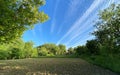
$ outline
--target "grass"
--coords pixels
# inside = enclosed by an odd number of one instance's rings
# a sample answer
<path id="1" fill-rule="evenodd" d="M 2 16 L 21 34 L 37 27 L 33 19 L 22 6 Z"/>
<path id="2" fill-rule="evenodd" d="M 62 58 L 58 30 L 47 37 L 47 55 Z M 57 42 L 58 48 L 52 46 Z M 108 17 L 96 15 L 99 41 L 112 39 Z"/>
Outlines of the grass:
<path id="1" fill-rule="evenodd" d="M 104 69 L 100 67 L 93 65 L 79 58 L 29 58 L 31 59 L 26 59 L 10 60 L 0 60 L 0 75 L 117 75 L 117 74 L 106 69 Z"/>
<path id="2" fill-rule="evenodd" d="M 119 75 L 120 73 L 120 59 L 119 61 L 120 58 L 120 57 L 119 57 L 115 55 L 111 56 L 113 57 L 109 56 L 100 56 L 102 55 L 98 56 L 100 55 L 92 56 L 83 55 L 82 57 L 81 55 L 81 58 L 86 60 L 87 61 L 91 63 L 102 67 L 110 70 L 118 73 Z"/>

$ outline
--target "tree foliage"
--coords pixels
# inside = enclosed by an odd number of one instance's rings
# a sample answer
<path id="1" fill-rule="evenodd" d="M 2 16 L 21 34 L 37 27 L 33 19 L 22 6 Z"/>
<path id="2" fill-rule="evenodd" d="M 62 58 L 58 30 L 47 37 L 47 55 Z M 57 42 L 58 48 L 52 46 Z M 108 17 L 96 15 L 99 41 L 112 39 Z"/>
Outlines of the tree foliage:
<path id="1" fill-rule="evenodd" d="M 86 45 L 88 53 L 93 54 L 94 55 L 99 54 L 99 44 L 97 40 L 90 40 L 88 41 L 87 41 Z"/>
<path id="2" fill-rule="evenodd" d="M 97 22 L 95 26 L 97 29 L 93 34 L 95 35 L 97 39 L 100 43 L 101 45 L 107 47 L 109 53 L 115 53 L 113 52 L 119 53 L 120 51 L 120 4 L 116 5 L 118 4 L 114 5 L 116 4 L 112 4 L 111 6 L 106 9 L 103 10 L 100 14 L 99 18 L 100 18 L 98 22 Z"/>
<path id="3" fill-rule="evenodd" d="M 49 56 L 60 55 L 64 55 L 66 51 L 66 46 L 61 44 L 57 46 L 58 45 L 52 44 L 45 44 L 37 47 L 39 56 Z"/>
<path id="4" fill-rule="evenodd" d="M 31 42 L 25 42 L 21 39 L 16 39 L 18 40 L 14 40 L 13 42 L 6 44 L 7 43 L 3 44 L 0 44 L 0 59 L 19 59 L 24 58 L 37 57 L 38 56 L 37 49 L 33 47 L 33 42 L 29 41 Z"/>
<path id="5" fill-rule="evenodd" d="M 75 51 L 77 55 L 82 55 L 86 53 L 87 53 L 87 51 L 86 46 L 78 46 L 74 48 Z"/>
<path id="6" fill-rule="evenodd" d="M 45 4 L 45 0 L 0 0 L 0 12 L 1 10 L 0 15 L 1 15 L 0 18 L 0 42 L 9 42 L 10 40 L 14 40 L 15 38 L 19 38 L 23 33 L 25 30 L 29 29 L 34 26 L 35 23 L 42 22 L 46 21 L 48 18 L 48 17 L 43 11 L 39 11 L 40 9 L 39 10 L 40 6 L 41 6 Z"/>
<path id="7" fill-rule="evenodd" d="M 68 47 L 67 54 L 68 55 L 74 55 L 75 53 L 75 52 L 74 48 L 70 47 L 69 49 Z"/>
<path id="8" fill-rule="evenodd" d="M 41 56 L 47 56 L 48 52 L 49 51 L 45 48 L 47 47 L 41 47 L 40 49 L 39 47 L 38 55 Z"/>
<path id="9" fill-rule="evenodd" d="M 62 44 L 60 44 L 58 45 L 59 49 L 58 54 L 60 55 L 64 55 L 66 52 L 66 46 Z"/>

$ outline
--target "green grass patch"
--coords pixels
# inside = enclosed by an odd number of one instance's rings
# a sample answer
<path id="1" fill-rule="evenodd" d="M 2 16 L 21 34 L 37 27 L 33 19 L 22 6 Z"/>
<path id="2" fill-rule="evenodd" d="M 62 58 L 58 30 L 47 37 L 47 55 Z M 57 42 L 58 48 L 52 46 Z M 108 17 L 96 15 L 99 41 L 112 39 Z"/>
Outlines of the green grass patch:
<path id="1" fill-rule="evenodd" d="M 100 56 L 98 55 L 94 56 L 82 55 L 81 58 L 84 59 L 89 62 L 96 65 L 106 68 L 112 71 L 116 72 L 120 74 L 120 57 L 116 56 L 117 55 L 109 56 Z"/>

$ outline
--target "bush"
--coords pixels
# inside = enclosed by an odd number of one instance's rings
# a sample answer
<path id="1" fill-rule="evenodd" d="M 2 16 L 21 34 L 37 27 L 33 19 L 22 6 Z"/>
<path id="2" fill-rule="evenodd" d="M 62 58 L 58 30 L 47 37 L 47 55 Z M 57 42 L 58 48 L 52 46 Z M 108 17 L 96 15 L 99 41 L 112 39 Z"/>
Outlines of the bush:
<path id="1" fill-rule="evenodd" d="M 12 48 L 10 51 L 10 55 L 11 59 L 19 59 L 21 55 L 20 54 L 20 49 L 18 48 Z"/>
<path id="2" fill-rule="evenodd" d="M 46 55 L 48 56 L 56 56 L 52 53 L 48 54 Z"/>
<path id="3" fill-rule="evenodd" d="M 74 49 L 77 55 L 81 55 L 87 53 L 86 51 L 86 47 L 84 46 L 78 46 L 75 48 Z"/>
<path id="4" fill-rule="evenodd" d="M 91 41 L 87 41 L 86 46 L 90 55 L 98 55 L 100 53 L 99 50 L 99 44 L 97 40 L 89 40 Z"/>
<path id="5" fill-rule="evenodd" d="M 41 56 L 47 56 L 48 52 L 46 48 L 45 47 L 41 47 L 38 51 L 38 55 Z"/>
<path id="6" fill-rule="evenodd" d="M 36 48 L 34 48 L 32 52 L 31 58 L 32 57 L 38 57 L 38 53 Z"/>
<path id="7" fill-rule="evenodd" d="M 75 51 L 74 48 L 71 47 L 67 50 L 66 55 L 75 55 Z"/>
<path id="8" fill-rule="evenodd" d="M 120 74 L 120 61 L 119 59 L 118 61 L 119 57 L 115 55 L 111 56 L 105 56 L 107 57 L 101 56 L 96 56 L 95 61 L 94 59 L 93 63 L 99 65 L 103 67 L 108 68 L 116 72 L 119 72 Z"/>
<path id="9" fill-rule="evenodd" d="M 9 56 L 9 52 L 5 50 L 0 50 L 0 59 L 8 59 Z"/>

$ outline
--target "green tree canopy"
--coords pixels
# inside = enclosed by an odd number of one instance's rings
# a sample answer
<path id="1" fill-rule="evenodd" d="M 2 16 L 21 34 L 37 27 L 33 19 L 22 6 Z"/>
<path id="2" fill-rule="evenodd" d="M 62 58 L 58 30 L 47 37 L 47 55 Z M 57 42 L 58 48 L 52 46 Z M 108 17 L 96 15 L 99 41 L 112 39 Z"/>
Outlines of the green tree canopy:
<path id="1" fill-rule="evenodd" d="M 95 35 L 97 39 L 100 43 L 101 45 L 106 46 L 109 51 L 109 52 L 113 53 L 115 51 L 115 48 L 117 48 L 119 49 L 116 49 L 118 54 L 120 50 L 120 4 L 115 4 L 117 5 L 113 4 L 111 6 L 105 9 L 100 13 L 100 17 L 98 18 L 100 18 L 96 25 L 95 25 L 97 29 L 93 34 Z M 114 51 L 112 51 L 113 49 Z"/>
<path id="2" fill-rule="evenodd" d="M 60 50 L 58 51 L 60 55 L 65 54 L 66 50 L 66 46 L 62 44 L 59 44 L 58 46 Z"/>
<path id="3" fill-rule="evenodd" d="M 34 26 L 35 23 L 42 22 L 46 21 L 48 18 L 48 17 L 43 11 L 39 11 L 40 6 L 44 5 L 45 4 L 45 0 L 0 0 L 0 42 L 10 42 L 8 41 L 12 40 L 16 38 L 19 38 L 23 33 L 25 30 L 29 29 Z"/>
<path id="4" fill-rule="evenodd" d="M 37 47 L 38 52 L 39 56 L 47 56 L 60 55 L 64 55 L 66 51 L 66 46 L 61 44 L 59 45 L 53 44 L 51 43 L 47 43 L 49 44 L 44 44 L 40 46 Z M 46 50 L 46 51 L 45 52 L 45 50 Z M 42 54 L 42 52 L 43 52 L 43 53 Z"/>
<path id="5" fill-rule="evenodd" d="M 100 13 L 100 19 L 97 23 L 96 25 L 97 31 L 94 32 L 94 34 L 99 40 L 103 42 L 109 40 L 111 40 L 111 42 L 114 41 L 114 42 L 117 41 L 115 42 L 119 41 L 116 39 L 119 39 L 120 35 L 119 32 L 120 34 L 120 23 L 119 25 L 120 21 L 119 23 L 120 17 L 120 5 L 118 5 L 112 4 L 111 7 L 110 7 L 106 9 Z M 114 40 L 115 39 L 117 40 Z"/>
<path id="6" fill-rule="evenodd" d="M 87 40 L 86 46 L 88 50 L 87 50 L 90 54 L 94 55 L 99 54 L 99 44 L 97 40 L 89 40 L 88 42 Z"/>

